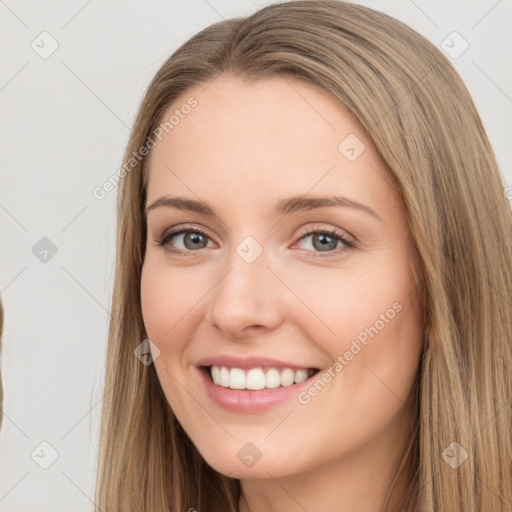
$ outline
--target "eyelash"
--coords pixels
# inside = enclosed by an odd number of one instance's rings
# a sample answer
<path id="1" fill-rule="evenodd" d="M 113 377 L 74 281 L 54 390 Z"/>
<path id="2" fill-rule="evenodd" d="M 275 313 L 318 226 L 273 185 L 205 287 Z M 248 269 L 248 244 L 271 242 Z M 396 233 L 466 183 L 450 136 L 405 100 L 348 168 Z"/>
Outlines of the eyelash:
<path id="1" fill-rule="evenodd" d="M 334 229 L 313 229 L 306 232 L 299 237 L 298 241 L 302 240 L 310 235 L 323 234 L 330 236 L 340 241 L 345 245 L 331 251 L 327 251 L 322 254 L 322 251 L 313 251 L 314 255 L 312 256 L 315 258 L 322 257 L 337 256 L 342 253 L 347 252 L 356 247 L 355 242 L 347 237 L 342 233 Z M 209 235 L 202 230 L 192 226 L 188 226 L 164 234 L 157 242 L 159 246 L 164 247 L 166 251 L 185 257 L 192 256 L 192 253 L 199 251 L 185 251 L 172 248 L 168 242 L 177 235 L 192 233 L 199 234 L 209 239 Z"/>

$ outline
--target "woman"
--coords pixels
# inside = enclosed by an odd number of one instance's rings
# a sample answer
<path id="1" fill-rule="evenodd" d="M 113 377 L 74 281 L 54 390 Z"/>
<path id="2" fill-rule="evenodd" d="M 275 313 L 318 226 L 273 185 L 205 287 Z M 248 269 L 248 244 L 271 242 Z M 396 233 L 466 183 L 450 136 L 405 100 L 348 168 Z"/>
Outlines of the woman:
<path id="1" fill-rule="evenodd" d="M 144 98 L 125 155 L 118 200 L 118 244 L 96 504 L 99 510 L 242 511 L 294 510 L 504 512 L 512 506 L 511 354 L 512 222 L 504 185 L 482 124 L 464 84 L 442 54 L 425 39 L 396 20 L 368 8 L 335 1 L 314 0 L 273 4 L 246 18 L 223 21 L 205 29 L 180 47 L 157 72 Z"/>

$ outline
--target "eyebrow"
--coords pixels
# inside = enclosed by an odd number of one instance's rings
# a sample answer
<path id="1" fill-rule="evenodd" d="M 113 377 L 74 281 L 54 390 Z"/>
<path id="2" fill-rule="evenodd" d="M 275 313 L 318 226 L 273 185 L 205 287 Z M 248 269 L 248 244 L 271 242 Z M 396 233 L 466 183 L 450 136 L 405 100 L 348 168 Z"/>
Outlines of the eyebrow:
<path id="1" fill-rule="evenodd" d="M 273 209 L 274 213 L 283 215 L 325 207 L 343 207 L 355 209 L 366 213 L 381 221 L 381 219 L 377 213 L 368 206 L 348 198 L 341 196 L 313 197 L 308 196 L 293 196 L 288 198 L 279 200 L 275 204 Z M 182 197 L 161 197 L 146 207 L 146 214 L 150 211 L 160 207 L 165 207 L 194 212 L 209 217 L 217 217 L 212 208 L 202 202 Z"/>

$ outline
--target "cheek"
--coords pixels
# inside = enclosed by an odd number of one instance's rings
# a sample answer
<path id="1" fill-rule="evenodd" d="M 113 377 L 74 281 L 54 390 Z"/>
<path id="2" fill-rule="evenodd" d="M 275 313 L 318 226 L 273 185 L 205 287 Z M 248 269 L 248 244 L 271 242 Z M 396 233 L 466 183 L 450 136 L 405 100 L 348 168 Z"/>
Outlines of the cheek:
<path id="1" fill-rule="evenodd" d="M 313 280 L 303 281 L 297 289 L 297 294 L 308 299 L 307 304 L 313 313 L 295 315 L 295 321 L 308 338 L 332 358 L 332 366 L 319 377 L 325 384 L 316 381 L 299 398 L 301 405 L 298 410 L 301 420 L 308 423 L 312 431 L 317 431 L 327 438 L 331 447 L 346 448 L 342 437 L 353 442 L 363 442 L 392 421 L 409 398 L 418 371 L 423 343 L 420 310 L 417 305 L 413 277 L 405 272 L 392 272 L 384 267 L 361 268 L 346 273 L 330 274 L 330 278 L 318 272 Z M 326 421 L 332 426 L 325 430 Z"/>
<path id="2" fill-rule="evenodd" d="M 172 269 L 153 261 L 155 259 L 150 257 L 144 264 L 141 277 L 141 299 L 142 313 L 147 333 L 150 339 L 166 344 L 171 339 L 177 342 L 181 339 L 180 333 L 185 325 L 200 308 L 202 298 L 206 291 L 206 284 L 201 287 L 202 278 L 190 274 L 191 269 Z"/>
<path id="3" fill-rule="evenodd" d="M 204 292 L 188 283 L 183 282 L 183 274 L 175 269 L 170 269 L 156 261 L 150 256 L 144 263 L 141 276 L 141 299 L 142 313 L 144 324 L 148 338 L 159 348 L 160 354 L 155 360 L 154 365 L 165 396 L 176 412 L 187 410 L 191 406 L 187 402 L 188 395 L 183 395 L 181 387 L 178 383 L 183 381 L 182 357 L 190 339 L 191 325 L 198 308 L 198 303 Z M 191 289 L 191 293 L 185 292 Z"/>
<path id="4" fill-rule="evenodd" d="M 335 368 L 332 389 L 345 401 L 360 409 L 365 403 L 371 408 L 383 406 L 386 402 L 378 402 L 391 393 L 387 388 L 395 390 L 397 395 L 406 400 L 416 376 L 423 344 L 421 310 L 418 306 L 416 287 L 412 273 L 404 262 L 403 266 L 378 264 L 353 267 L 346 271 L 317 271 L 315 275 L 296 283 L 295 293 L 309 306 L 307 310 L 302 307 L 293 314 L 295 322 L 309 339 L 340 364 Z M 375 392 L 377 388 L 383 390 L 380 394 Z M 352 400 L 346 396 L 348 390 Z"/>
<path id="5" fill-rule="evenodd" d="M 182 349 L 186 338 L 182 330 L 184 322 L 179 320 L 185 318 L 187 311 L 190 307 L 182 293 L 180 285 L 170 272 L 155 266 L 145 264 L 142 271 L 141 282 L 141 305 L 144 324 L 148 338 L 159 347 L 161 356 L 155 362 L 157 369 L 161 364 L 170 369 L 173 356 L 178 355 Z"/>
<path id="6" fill-rule="evenodd" d="M 141 302 L 143 319 L 146 331 L 150 339 L 155 340 L 160 340 L 162 336 L 172 325 L 172 320 L 167 313 L 173 311 L 171 298 L 169 295 L 169 287 L 152 266 L 145 264 L 142 269 L 141 282 Z"/>
<path id="7" fill-rule="evenodd" d="M 294 293 L 302 304 L 297 303 L 295 321 L 307 331 L 311 340 L 324 340 L 326 352 L 334 356 L 346 350 L 352 340 L 358 337 L 364 341 L 366 330 L 375 325 L 379 331 L 393 323 L 395 318 L 400 316 L 397 310 L 405 308 L 405 303 L 412 288 L 409 276 L 390 272 L 386 267 L 374 264 L 346 269 L 319 268 L 313 272 L 309 272 L 307 278 L 297 280 L 297 276 L 286 276 L 288 283 L 293 283 Z"/>

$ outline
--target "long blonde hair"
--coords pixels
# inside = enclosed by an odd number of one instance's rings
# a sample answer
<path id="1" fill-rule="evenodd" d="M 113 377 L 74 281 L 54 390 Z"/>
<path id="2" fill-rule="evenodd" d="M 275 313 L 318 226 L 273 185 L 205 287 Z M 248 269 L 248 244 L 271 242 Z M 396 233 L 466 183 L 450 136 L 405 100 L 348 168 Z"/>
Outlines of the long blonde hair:
<path id="1" fill-rule="evenodd" d="M 331 93 L 365 130 L 383 161 L 405 211 L 421 273 L 417 282 L 424 303 L 425 349 L 418 380 L 418 408 L 416 429 L 404 467 L 413 480 L 402 509 L 413 512 L 509 512 L 512 506 L 512 336 L 512 269 L 512 222 L 510 206 L 504 194 L 505 185 L 478 113 L 464 84 L 445 56 L 423 37 L 394 18 L 368 8 L 334 0 L 301 0 L 268 5 L 249 17 L 226 20 L 206 28 L 182 45 L 162 66 L 150 84 L 141 105 L 124 157 L 125 164 L 144 146 L 174 100 L 193 85 L 209 82 L 222 72 L 249 81 L 274 75 L 305 81 Z M 145 248 L 146 227 L 143 209 L 146 197 L 147 156 L 129 165 L 119 185 L 116 271 L 109 339 L 96 498 L 97 509 L 112 512 L 185 512 L 192 508 L 205 512 L 238 511 L 240 481 L 221 475 L 206 464 L 174 416 L 164 396 L 153 365 L 143 366 L 134 355 L 134 350 L 146 337 L 141 313 L 140 280 Z M 446 462 L 446 448 L 467 451 L 468 458 L 456 469 Z"/>

